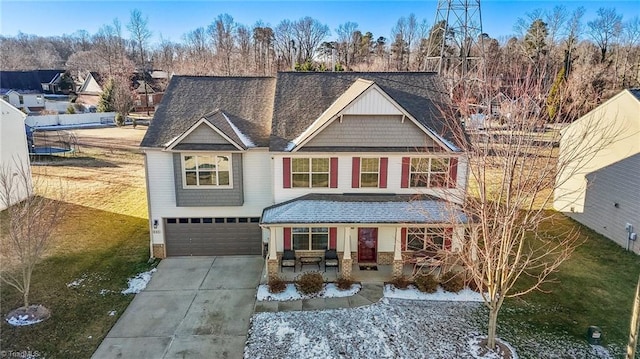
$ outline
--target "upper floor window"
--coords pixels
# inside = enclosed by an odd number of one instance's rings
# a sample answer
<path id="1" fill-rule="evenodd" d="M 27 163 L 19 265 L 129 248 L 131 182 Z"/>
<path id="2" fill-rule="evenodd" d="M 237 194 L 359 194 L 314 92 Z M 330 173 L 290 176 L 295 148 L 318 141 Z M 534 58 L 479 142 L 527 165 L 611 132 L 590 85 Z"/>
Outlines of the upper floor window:
<path id="1" fill-rule="evenodd" d="M 407 229 L 407 250 L 436 250 L 447 249 L 448 242 L 445 238 L 445 228 L 411 227 Z"/>
<path id="2" fill-rule="evenodd" d="M 329 238 L 329 229 L 325 227 L 314 227 L 310 228 L 306 227 L 294 227 L 292 230 L 293 250 L 324 250 L 328 248 Z"/>
<path id="3" fill-rule="evenodd" d="M 361 158 L 360 163 L 360 187 L 379 187 L 380 167 L 380 163 L 379 158 Z"/>
<path id="4" fill-rule="evenodd" d="M 330 158 L 291 158 L 291 165 L 292 187 L 296 188 L 299 187 L 305 188 L 314 187 L 329 187 L 330 162 Z"/>
<path id="5" fill-rule="evenodd" d="M 449 173 L 450 159 L 448 158 L 411 158 L 410 175 L 410 183 L 411 187 L 425 187 L 436 188 L 447 187 Z"/>
<path id="6" fill-rule="evenodd" d="M 22 105 L 24 104 L 24 97 L 23 95 L 19 95 L 19 104 Z"/>
<path id="7" fill-rule="evenodd" d="M 231 170 L 231 155 L 183 155 L 184 183 L 186 187 L 209 186 L 219 187 L 226 186 L 230 186 L 231 182 L 230 176 Z"/>

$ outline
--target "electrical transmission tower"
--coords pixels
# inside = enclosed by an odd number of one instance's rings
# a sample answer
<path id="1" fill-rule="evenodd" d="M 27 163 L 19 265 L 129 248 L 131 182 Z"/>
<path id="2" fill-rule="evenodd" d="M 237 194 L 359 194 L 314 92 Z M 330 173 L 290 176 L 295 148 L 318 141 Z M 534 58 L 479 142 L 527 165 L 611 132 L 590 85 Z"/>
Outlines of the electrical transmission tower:
<path id="1" fill-rule="evenodd" d="M 448 81 L 452 89 L 459 86 L 469 88 L 470 83 L 484 78 L 481 73 L 484 69 L 483 61 L 484 55 L 482 24 L 480 5 L 480 0 L 439 0 L 434 24 L 429 35 L 429 44 L 425 61 L 424 71 L 437 72 Z"/>

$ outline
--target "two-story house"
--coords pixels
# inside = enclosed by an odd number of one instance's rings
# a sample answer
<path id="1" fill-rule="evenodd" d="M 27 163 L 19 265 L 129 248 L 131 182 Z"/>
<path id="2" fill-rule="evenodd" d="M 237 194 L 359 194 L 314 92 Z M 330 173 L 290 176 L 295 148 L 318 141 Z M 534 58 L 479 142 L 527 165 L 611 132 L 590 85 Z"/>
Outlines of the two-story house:
<path id="1" fill-rule="evenodd" d="M 260 254 L 264 243 L 268 243 L 268 268 L 270 273 L 277 271 L 281 252 L 289 249 L 302 253 L 323 252 L 327 249 L 337 249 L 344 275 L 349 275 L 352 263 L 374 263 L 393 266 L 396 273 L 402 268 L 402 253 L 435 244 L 446 250 L 461 248 L 466 218 L 459 207 L 465 199 L 467 160 L 451 135 L 442 112 L 450 103 L 439 76 L 432 73 L 301 73 L 285 72 L 273 77 L 173 77 L 141 145 L 145 152 L 152 256 Z"/>

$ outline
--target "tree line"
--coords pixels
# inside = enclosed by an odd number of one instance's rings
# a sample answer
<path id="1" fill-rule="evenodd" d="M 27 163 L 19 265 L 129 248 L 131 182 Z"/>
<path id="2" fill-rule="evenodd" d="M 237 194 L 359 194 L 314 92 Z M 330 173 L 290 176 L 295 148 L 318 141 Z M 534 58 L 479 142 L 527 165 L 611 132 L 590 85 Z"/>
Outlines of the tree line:
<path id="1" fill-rule="evenodd" d="M 181 41 L 160 40 L 157 44 L 150 44 L 151 33 L 147 18 L 138 10 L 133 10 L 125 29 L 117 18 L 104 25 L 93 35 L 82 29 L 70 35 L 43 37 L 20 33 L 14 37 L 0 37 L 0 62 L 3 70 L 21 70 L 51 68 L 65 68 L 74 76 L 83 76 L 88 71 L 97 71 L 109 77 L 117 77 L 144 69 L 161 69 L 177 75 L 224 75 L 229 76 L 272 75 L 279 71 L 424 71 L 429 58 L 442 54 L 452 55 L 460 49 L 441 47 L 443 35 L 453 38 L 455 34 L 436 31 L 447 24 L 431 24 L 425 19 L 420 20 L 413 14 L 399 18 L 391 30 L 390 39 L 360 28 L 356 22 L 345 22 L 332 30 L 318 20 L 308 16 L 296 20 L 284 19 L 274 26 L 259 21 L 250 26 L 236 22 L 229 14 L 219 14 L 207 27 L 199 27 L 184 34 Z M 562 99 L 561 104 L 571 104 L 571 110 L 560 111 L 571 118 L 584 113 L 622 88 L 640 86 L 640 21 L 637 17 L 623 22 L 623 15 L 612 8 L 599 8 L 596 19 L 584 23 L 585 10 L 581 7 L 569 13 L 562 5 L 549 10 L 537 10 L 520 17 L 514 27 L 516 36 L 493 38 L 487 33 L 478 34 L 475 43 L 481 44 L 481 48 L 470 49 L 477 54 L 483 53 L 486 62 L 481 70 L 508 77 L 510 73 L 527 73 L 531 76 L 544 74 L 547 88 L 561 85 L 572 90 L 562 92 L 580 97 Z M 495 86 L 502 86 L 499 76 L 491 79 Z"/>

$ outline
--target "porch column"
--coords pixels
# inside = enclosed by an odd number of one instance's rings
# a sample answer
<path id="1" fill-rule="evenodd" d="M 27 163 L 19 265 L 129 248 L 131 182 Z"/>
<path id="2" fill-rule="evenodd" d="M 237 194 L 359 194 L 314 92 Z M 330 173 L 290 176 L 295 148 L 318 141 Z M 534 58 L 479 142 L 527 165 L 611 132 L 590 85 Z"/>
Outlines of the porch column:
<path id="1" fill-rule="evenodd" d="M 276 231 L 274 227 L 269 227 L 269 247 L 268 249 L 269 253 L 267 263 L 267 272 L 269 278 L 275 275 L 277 275 L 278 271 L 279 263 L 277 256 L 276 239 Z"/>
<path id="2" fill-rule="evenodd" d="M 344 243 L 343 247 L 342 270 L 342 276 L 346 278 L 351 278 L 352 270 L 352 265 L 353 261 L 351 257 L 351 227 L 344 227 Z"/>
<path id="3" fill-rule="evenodd" d="M 402 276 L 403 272 L 404 263 L 402 257 L 402 240 L 401 235 L 402 237 L 402 231 L 401 227 L 397 227 L 395 231 L 394 259 L 393 263 L 392 274 L 394 278 L 398 278 L 398 277 Z"/>

